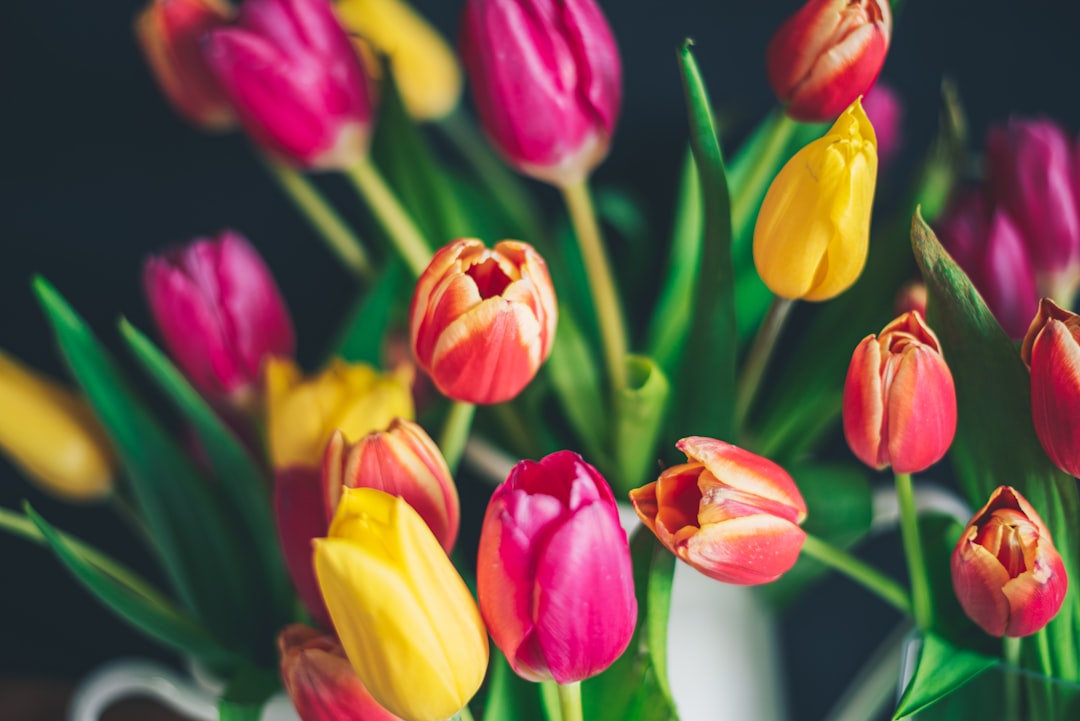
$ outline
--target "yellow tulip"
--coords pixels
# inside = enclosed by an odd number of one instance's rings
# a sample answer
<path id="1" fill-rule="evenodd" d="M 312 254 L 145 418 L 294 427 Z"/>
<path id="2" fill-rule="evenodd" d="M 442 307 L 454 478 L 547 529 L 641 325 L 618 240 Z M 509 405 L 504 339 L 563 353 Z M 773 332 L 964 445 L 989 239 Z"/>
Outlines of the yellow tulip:
<path id="1" fill-rule="evenodd" d="M 315 540 L 314 556 L 316 576 L 333 623 L 347 655 L 361 681 L 378 703 L 406 721 L 445 721 L 460 711 L 478 690 L 484 678 L 489 656 L 486 630 L 474 598 L 424 521 L 403 499 L 369 488 L 346 488 L 331 525 L 328 538 Z"/>
<path id="2" fill-rule="evenodd" d="M 414 119 L 422 121 L 439 119 L 450 113 L 458 103 L 462 87 L 462 75 L 453 50 L 433 27 L 408 4 L 399 0 L 341 0 L 336 7 L 343 25 L 365 42 L 377 53 L 387 56 L 404 103 L 409 113 Z"/>
<path id="3" fill-rule="evenodd" d="M 366 364 L 348 364 L 338 359 L 333 360 L 327 368 L 312 378 L 305 378 L 292 359 L 272 358 L 266 363 L 265 372 L 269 450 L 274 467 L 280 469 L 298 465 L 321 467 L 324 450 L 333 432 L 339 428 L 350 442 L 355 442 L 368 433 L 384 429 L 397 417 L 413 419 L 414 409 L 408 381 L 399 374 L 382 374 Z"/>
<path id="4" fill-rule="evenodd" d="M 54 381 L 32 370 L 0 351 L 0 449 L 46 492 L 68 501 L 83 502 L 99 500 L 111 492 L 116 469 L 116 457 L 107 438 L 90 409 L 80 397 Z"/>
<path id="5" fill-rule="evenodd" d="M 876 136 L 858 98 L 839 118 L 826 135 L 804 147 L 789 160 L 773 181 L 762 204 L 754 232 L 753 255 L 759 275 L 772 292 L 784 298 L 820 301 L 834 297 L 851 286 L 863 271 L 868 251 L 870 221 L 877 171 Z"/>

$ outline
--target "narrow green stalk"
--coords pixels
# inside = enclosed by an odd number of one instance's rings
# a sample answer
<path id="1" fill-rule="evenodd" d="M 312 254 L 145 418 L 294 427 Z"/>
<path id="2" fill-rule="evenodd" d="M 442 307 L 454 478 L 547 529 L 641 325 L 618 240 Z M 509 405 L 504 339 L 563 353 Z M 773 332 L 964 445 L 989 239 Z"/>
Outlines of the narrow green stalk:
<path id="1" fill-rule="evenodd" d="M 559 684 L 558 689 L 562 721 L 583 721 L 583 715 L 581 695 L 581 688 L 580 681 L 568 684 Z"/>
<path id="2" fill-rule="evenodd" d="M 753 343 L 745 359 L 737 382 L 734 415 L 736 429 L 741 429 L 745 422 L 759 388 L 772 353 L 787 318 L 795 301 L 778 296 L 774 296 L 768 311 L 758 330 Z"/>
<path id="3" fill-rule="evenodd" d="M 496 154 L 460 106 L 449 115 L 438 121 L 437 125 L 457 148 L 484 184 L 492 193 L 492 198 L 500 207 L 515 226 L 514 230 L 525 235 L 522 239 L 534 244 L 539 244 L 543 231 L 533 200 L 524 190 L 521 181 Z"/>
<path id="4" fill-rule="evenodd" d="M 920 632 L 924 632 L 932 628 L 933 612 L 928 574 L 919 536 L 911 474 L 895 473 L 895 484 L 899 508 L 901 534 L 903 546 L 909 572 L 915 623 Z"/>
<path id="5" fill-rule="evenodd" d="M 309 180 L 301 173 L 262 154 L 261 158 L 265 166 L 277 182 L 320 235 L 327 246 L 338 258 L 347 270 L 360 280 L 370 280 L 373 276 L 373 269 L 361 240 Z"/>
<path id="6" fill-rule="evenodd" d="M 1006 666 L 1004 670 L 1005 676 L 1005 694 L 1006 714 L 1005 719 L 1019 719 L 1021 687 L 1019 673 L 1021 649 L 1021 638 L 1004 636 L 1003 641 L 1003 659 Z"/>
<path id="7" fill-rule="evenodd" d="M 808 533 L 802 548 L 802 552 L 850 578 L 875 594 L 905 615 L 911 615 L 911 604 L 904 589 L 889 577 L 848 553 Z"/>
<path id="8" fill-rule="evenodd" d="M 453 718 L 459 721 L 474 721 L 474 718 L 470 710 L 467 705 L 461 709 Z"/>
<path id="9" fill-rule="evenodd" d="M 470 432 L 472 423 L 475 413 L 475 405 L 460 401 L 453 401 L 444 423 L 438 444 L 452 473 L 455 473 L 464 451 Z"/>
<path id="10" fill-rule="evenodd" d="M 743 183 L 732 189 L 732 217 L 733 237 L 739 237 L 751 219 L 756 207 L 758 198 L 762 196 L 772 179 L 773 170 L 799 125 L 787 116 L 781 109 L 772 116 L 766 142 Z"/>
<path id="11" fill-rule="evenodd" d="M 598 222 L 586 181 L 561 188 L 580 247 L 597 316 L 609 379 L 614 391 L 618 392 L 627 387 L 626 361 L 627 349 L 626 331 L 614 279 L 604 246 Z"/>
<path id="12" fill-rule="evenodd" d="M 345 171 L 346 176 L 352 181 L 355 187 L 410 269 L 415 277 L 419 277 L 431 259 L 432 253 L 430 248 L 415 223 L 369 157 L 365 158 Z"/>

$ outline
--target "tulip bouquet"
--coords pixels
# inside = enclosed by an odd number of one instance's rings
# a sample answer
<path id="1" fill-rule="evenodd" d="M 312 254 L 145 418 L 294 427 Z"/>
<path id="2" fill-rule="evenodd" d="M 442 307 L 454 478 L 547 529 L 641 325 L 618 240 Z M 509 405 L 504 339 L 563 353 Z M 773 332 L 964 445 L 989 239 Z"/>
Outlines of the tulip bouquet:
<path id="1" fill-rule="evenodd" d="M 358 283 L 358 300 L 321 369 L 300 369 L 290 309 L 254 244 L 230 229 L 147 259 L 142 282 L 161 345 L 126 320 L 119 324 L 125 350 L 161 393 L 161 408 L 149 403 L 92 328 L 43 276 L 32 287 L 77 387 L 72 389 L 0 354 L 0 447 L 32 479 L 69 501 L 112 500 L 159 561 L 165 588 L 52 524 L 31 506 L 0 510 L 0 528 L 48 547 L 83 587 L 134 627 L 222 680 L 221 719 L 257 718 L 268 697 L 283 688 L 301 719 L 654 720 L 679 718 L 665 666 L 673 569 L 679 560 L 720 583 L 762 587 L 759 601 L 781 610 L 828 570 L 846 575 L 914 623 L 914 652 L 893 717 L 959 718 L 1005 707 L 1012 718 L 1075 719 L 1080 698 L 1080 594 L 1069 582 L 1080 570 L 1080 317 L 1069 310 L 1080 276 L 1080 198 L 1073 194 L 1077 159 L 1059 128 L 1016 120 L 989 138 L 989 178 L 951 198 L 963 172 L 963 124 L 955 92 L 944 89 L 940 131 L 893 216 L 873 216 L 877 178 L 895 148 L 894 101 L 876 81 L 890 43 L 894 11 L 885 0 L 808 0 L 762 50 L 779 104 L 729 157 L 690 42 L 678 49 L 671 82 L 683 82 L 690 138 L 669 239 L 644 238 L 643 221 L 613 194 L 592 196 L 590 174 L 612 148 L 624 80 L 616 40 L 595 0 L 463 0 L 458 54 L 403 0 L 152 0 L 136 22 L 138 42 L 167 99 L 187 120 L 208 131 L 240 127 L 285 194 Z M 861 559 L 857 544 L 871 532 L 871 496 L 891 468 L 907 577 L 901 581 Z M 913 473 L 939 472 L 975 512 L 962 520 L 917 508 Z M 363 237 L 326 197 L 314 172 L 337 173 L 354 186 L 366 214 Z M 612 264 L 605 235 L 613 231 L 649 262 Z M 537 211 L 547 185 L 559 191 L 566 213 Z M 463 109 L 461 58 L 480 129 Z M 628 535 L 619 516 L 620 503 L 641 521 Z"/>

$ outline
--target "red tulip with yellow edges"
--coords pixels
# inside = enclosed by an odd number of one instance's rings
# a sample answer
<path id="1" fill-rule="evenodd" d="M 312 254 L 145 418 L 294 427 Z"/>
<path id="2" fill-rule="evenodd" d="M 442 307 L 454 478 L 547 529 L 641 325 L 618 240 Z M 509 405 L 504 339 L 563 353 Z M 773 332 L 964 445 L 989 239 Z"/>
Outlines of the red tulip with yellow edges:
<path id="1" fill-rule="evenodd" d="M 1021 347 L 1021 356 L 1030 369 L 1032 416 L 1037 435 L 1046 453 L 1057 467 L 1073 476 L 1080 476 L 1080 316 L 1057 306 L 1052 300 L 1045 298 L 1040 301 L 1038 313 L 1032 322 Z"/>

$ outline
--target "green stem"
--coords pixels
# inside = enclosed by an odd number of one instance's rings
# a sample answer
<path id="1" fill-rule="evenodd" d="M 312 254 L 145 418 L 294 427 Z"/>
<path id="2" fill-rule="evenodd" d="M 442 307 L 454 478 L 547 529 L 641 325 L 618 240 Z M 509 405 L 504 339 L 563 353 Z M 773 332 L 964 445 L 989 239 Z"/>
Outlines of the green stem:
<path id="1" fill-rule="evenodd" d="M 759 199 L 763 196 L 768 185 L 772 180 L 773 172 L 781 154 L 785 151 L 798 125 L 782 111 L 776 111 L 771 118 L 766 141 L 760 152 L 755 159 L 751 169 L 744 182 L 732 190 L 732 217 L 733 237 L 740 237 L 756 209 Z"/>
<path id="2" fill-rule="evenodd" d="M 752 345 L 745 359 L 737 382 L 734 415 L 736 429 L 742 429 L 759 388 L 772 353 L 787 318 L 794 305 L 794 301 L 774 295 L 772 302 Z"/>
<path id="3" fill-rule="evenodd" d="M 1003 659 L 1006 666 L 1004 670 L 1006 688 L 1005 686 L 1006 719 L 1019 719 L 1021 687 L 1019 674 L 1021 649 L 1021 638 L 1004 636 L 1003 641 Z"/>
<path id="4" fill-rule="evenodd" d="M 908 566 L 911 588 L 915 623 L 920 632 L 928 631 L 932 627 L 933 611 L 928 574 L 919 534 L 911 475 L 903 473 L 895 473 L 895 485 L 899 508 L 901 535 L 905 555 Z"/>
<path id="5" fill-rule="evenodd" d="M 904 589 L 889 577 L 848 553 L 808 533 L 802 548 L 802 552 L 848 577 L 874 593 L 902 613 L 910 616 L 911 604 Z"/>
<path id="6" fill-rule="evenodd" d="M 453 717 L 459 721 L 474 721 L 474 718 L 470 710 L 467 705 L 466 705 Z"/>
<path id="7" fill-rule="evenodd" d="M 581 695 L 581 688 L 580 681 L 568 684 L 559 684 L 558 687 L 561 715 L 562 721 L 583 721 L 583 715 Z"/>
<path id="8" fill-rule="evenodd" d="M 373 276 L 373 269 L 362 242 L 359 238 L 309 180 L 301 173 L 262 154 L 261 159 L 270 173 L 310 223 L 318 232 L 328 247 L 354 276 L 362 280 L 370 280 Z"/>
<path id="9" fill-rule="evenodd" d="M 596 312 L 610 382 L 615 392 L 623 390 L 627 384 L 626 360 L 627 350 L 626 332 L 613 276 L 586 180 L 561 188 L 580 247 Z"/>
<path id="10" fill-rule="evenodd" d="M 432 256 L 430 248 L 415 223 L 368 156 L 344 172 L 351 181 L 410 269 L 415 277 L 419 277 L 425 269 Z"/>
<path id="11" fill-rule="evenodd" d="M 475 413 L 475 404 L 459 401 L 453 401 L 444 423 L 440 437 L 439 446 L 452 473 L 456 473 L 470 433 L 472 423 Z"/>
<path id="12" fill-rule="evenodd" d="M 437 125 L 455 145 L 492 195 L 492 199 L 497 203 L 514 226 L 514 231 L 526 236 L 522 239 L 538 244 L 543 235 L 542 226 L 532 199 L 524 190 L 521 181 L 495 153 L 459 105 L 452 113 L 439 121 Z"/>

